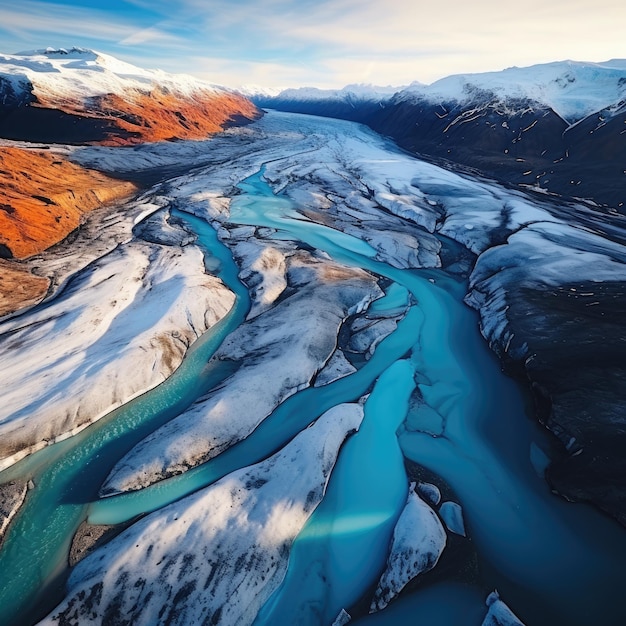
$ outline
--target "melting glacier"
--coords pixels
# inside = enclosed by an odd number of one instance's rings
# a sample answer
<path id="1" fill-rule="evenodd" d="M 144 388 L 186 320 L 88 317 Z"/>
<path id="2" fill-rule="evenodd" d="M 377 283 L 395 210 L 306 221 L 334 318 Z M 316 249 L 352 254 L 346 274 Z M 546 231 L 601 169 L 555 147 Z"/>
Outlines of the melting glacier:
<path id="1" fill-rule="evenodd" d="M 526 414 L 524 392 L 504 374 L 485 340 L 524 352 L 508 331 L 505 293 L 510 281 L 606 280 L 624 276 L 624 249 L 591 231 L 565 224 L 547 202 L 411 158 L 371 131 L 351 123 L 272 112 L 250 126 L 231 129 L 209 141 L 124 148 L 89 147 L 71 151 L 77 161 L 109 172 L 153 176 L 156 167 L 171 173 L 146 194 L 153 216 L 140 216 L 131 236 L 86 265 L 77 256 L 69 286 L 37 309 L 0 324 L 1 350 L 21 341 L 19 360 L 2 359 L 3 376 L 22 377 L 0 419 L 3 436 L 13 438 L 1 483 L 29 480 L 31 487 L 6 532 L 0 558 L 5 583 L 0 590 L 2 623 L 23 623 L 244 624 L 345 622 L 400 624 L 411 614 L 441 624 L 475 623 L 588 624 L 601 612 L 612 625 L 626 618 L 620 590 L 626 543 L 622 530 L 593 510 L 555 498 L 532 464 L 531 451 L 547 449 L 546 435 Z M 176 337 L 179 357 L 167 371 L 150 352 L 136 371 L 123 364 L 140 330 L 148 337 Z M 113 539 L 88 546 L 71 572 L 66 564 L 73 537 L 86 520 L 86 529 L 107 525 Z M 47 412 L 61 417 L 55 434 L 41 416 L 34 424 L 16 410 L 39 397 Z M 445 558 L 474 564 L 473 574 L 460 581 Z M 47 370 L 65 380 L 60 393 L 43 381 Z M 132 398 L 157 383 L 144 380 L 148 369 L 167 381 L 137 398 Z M 34 333 L 51 347 L 44 370 Z M 73 338 L 72 361 L 58 352 L 69 335 Z M 531 261 L 548 248 L 539 278 Z M 101 367 L 116 358 L 111 373 Z"/>

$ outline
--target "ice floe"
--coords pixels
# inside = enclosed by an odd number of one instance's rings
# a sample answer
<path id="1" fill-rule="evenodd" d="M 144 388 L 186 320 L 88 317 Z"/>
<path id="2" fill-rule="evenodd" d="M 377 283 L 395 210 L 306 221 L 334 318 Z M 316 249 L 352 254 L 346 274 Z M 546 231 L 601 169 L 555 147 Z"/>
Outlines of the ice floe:
<path id="1" fill-rule="evenodd" d="M 466 536 L 465 528 L 461 506 L 457 503 L 449 501 L 445 501 L 440 505 L 439 513 L 449 531 L 462 536 Z"/>
<path id="2" fill-rule="evenodd" d="M 396 524 L 386 568 L 380 579 L 370 606 L 370 612 L 381 611 L 416 576 L 435 567 L 446 545 L 446 533 L 436 513 L 416 493 L 411 485 L 406 505 Z"/>
<path id="3" fill-rule="evenodd" d="M 487 598 L 486 603 L 489 608 L 488 612 L 483 621 L 481 626 L 524 626 L 523 624 L 500 598 L 498 593 L 494 591 Z"/>

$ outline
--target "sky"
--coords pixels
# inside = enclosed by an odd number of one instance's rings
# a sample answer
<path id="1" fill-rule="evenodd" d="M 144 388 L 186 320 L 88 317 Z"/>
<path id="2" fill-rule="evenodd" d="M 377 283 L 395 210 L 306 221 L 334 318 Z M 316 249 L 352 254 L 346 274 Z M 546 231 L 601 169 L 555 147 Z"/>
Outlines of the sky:
<path id="1" fill-rule="evenodd" d="M 88 47 L 142 67 L 189 74 L 225 86 L 258 85 L 268 87 L 313 86 L 332 89 L 355 83 L 401 86 L 416 81 L 428 84 L 450 74 L 490 71 L 559 60 L 600 61 L 626 57 L 626 39 L 623 32 L 626 21 L 625 0 L 529 0 L 514 2 L 506 0 L 449 0 L 445 2 L 430 0 L 21 0 L 0 5 L 0 52 L 8 54 L 47 47 Z"/>

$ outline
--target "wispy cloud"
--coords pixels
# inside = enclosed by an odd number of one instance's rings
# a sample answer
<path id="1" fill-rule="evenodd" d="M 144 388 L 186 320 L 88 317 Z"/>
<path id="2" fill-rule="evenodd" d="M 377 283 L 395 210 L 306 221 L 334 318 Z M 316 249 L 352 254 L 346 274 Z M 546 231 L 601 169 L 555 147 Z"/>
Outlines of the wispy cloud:
<path id="1" fill-rule="evenodd" d="M 173 34 L 155 27 L 147 28 L 139 24 L 134 24 L 125 18 L 100 9 L 80 7 L 33 0 L 26 0 L 15 5 L 0 7 L 0 28 L 24 40 L 37 41 L 41 47 L 50 43 L 47 39 L 63 40 L 67 46 L 77 39 L 117 44 L 125 41 L 143 43 L 149 40 L 169 44 L 180 43 L 180 39 Z"/>
<path id="2" fill-rule="evenodd" d="M 172 71 L 181 70 L 210 78 L 207 73 L 214 72 L 214 81 L 234 85 L 252 81 L 270 84 L 337 86 L 350 82 L 373 82 L 379 84 L 400 84 L 418 80 L 429 82 L 451 73 L 492 70 L 559 59 L 596 60 L 624 56 L 622 29 L 626 13 L 623 0 L 605 0 L 599 8 L 584 0 L 526 0 L 523 6 L 495 0 L 455 1 L 440 6 L 425 0 L 387 0 L 383 3 L 375 0 L 129 0 L 114 5 L 128 8 L 126 13 L 107 11 L 104 2 L 97 7 L 71 6 L 64 1 L 25 0 L 16 5 L 0 7 L 0 39 L 34 47 L 49 45 L 89 45 L 129 60 Z"/>
<path id="3" fill-rule="evenodd" d="M 336 84 L 351 71 L 355 72 L 352 82 L 362 77 L 377 83 L 409 82 L 416 79 L 429 82 L 450 73 L 492 70 L 515 64 L 522 65 L 565 58 L 596 60 L 623 55 L 621 30 L 626 11 L 622 1 L 606 0 L 601 10 L 582 0 L 547 3 L 543 0 L 527 0 L 523 6 L 492 0 L 450 3 L 439 9 L 429 0 L 388 0 L 384 3 L 359 0 L 339 0 L 295 3 L 289 0 L 269 0 L 263 3 L 192 0 L 181 0 L 177 6 L 182 21 L 193 18 L 195 28 L 206 32 L 207 44 L 199 47 L 210 57 L 235 58 L 247 62 L 256 79 L 264 67 L 282 65 L 286 76 L 299 67 L 302 73 L 299 83 Z"/>

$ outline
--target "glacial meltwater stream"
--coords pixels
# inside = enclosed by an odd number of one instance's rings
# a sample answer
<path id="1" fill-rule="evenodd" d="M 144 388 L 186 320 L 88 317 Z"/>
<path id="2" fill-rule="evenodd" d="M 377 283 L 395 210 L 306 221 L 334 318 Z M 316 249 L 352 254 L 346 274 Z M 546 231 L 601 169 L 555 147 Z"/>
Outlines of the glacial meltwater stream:
<path id="1" fill-rule="evenodd" d="M 418 341 L 406 336 L 406 345 L 425 406 L 409 415 L 397 435 L 404 455 L 446 479 L 461 499 L 468 529 L 491 582 L 531 624 L 590 624 L 602 613 L 603 624 L 622 624 L 626 618 L 626 608 L 621 596 L 623 567 L 626 562 L 626 542 L 622 528 L 588 506 L 569 504 L 552 494 L 529 460 L 531 448 L 544 434 L 524 413 L 524 399 L 516 384 L 502 373 L 496 360 L 479 333 L 477 315 L 462 303 L 466 284 L 439 271 L 402 271 L 378 262 L 354 240 L 346 246 L 347 235 L 303 220 L 283 198 L 275 198 L 259 172 L 242 186 L 249 196 L 237 198 L 232 207 L 232 221 L 272 227 L 325 252 L 339 261 L 356 264 L 406 287 L 415 297 L 420 315 Z M 359 548 L 346 555 L 341 511 L 335 511 L 335 524 L 329 524 L 326 504 L 321 505 L 292 549 L 299 557 L 291 561 L 284 587 L 279 589 L 270 603 L 284 610 L 285 602 L 294 604 L 294 589 L 308 588 L 307 573 L 316 568 L 320 579 L 332 579 L 338 560 L 361 562 Z M 350 592 L 339 598 L 322 585 L 315 602 L 324 607 L 323 616 L 329 618 L 364 593 L 379 567 L 376 558 L 357 576 L 344 576 L 342 586 L 352 586 Z M 356 489 L 371 458 L 367 451 L 359 460 L 351 462 L 350 471 L 333 474 L 330 484 L 346 481 L 340 489 Z M 391 419 L 398 393 L 393 384 L 377 387 L 375 419 Z M 319 522 L 329 536 L 323 558 L 316 549 L 299 548 Z M 438 611 L 437 604 L 422 606 L 424 618 Z M 262 623 L 276 623 L 279 613 Z M 462 602 L 462 598 L 449 597 L 446 602 Z M 259 619 L 272 611 L 269 605 Z M 368 549 L 375 554 L 374 543 Z"/>
<path id="2" fill-rule="evenodd" d="M 515 383 L 502 374 L 497 361 L 479 334 L 477 315 L 461 302 L 467 285 L 441 270 L 399 270 L 375 259 L 375 252 L 366 242 L 301 217 L 287 198 L 275 196 L 260 172 L 239 185 L 243 193 L 232 200 L 230 222 L 276 228 L 276 237 L 294 240 L 325 252 L 338 262 L 361 267 L 392 282 L 388 297 L 371 306 L 393 308 L 410 299 L 413 303 L 395 331 L 378 345 L 374 354 L 357 372 L 323 387 L 306 389 L 290 397 L 245 440 L 203 465 L 141 491 L 98 500 L 95 494 L 116 459 L 154 428 L 179 412 L 229 372 L 205 365 L 222 338 L 244 319 L 248 301 L 229 253 L 207 224 L 196 218 L 184 218 L 221 265 L 221 278 L 239 295 L 234 311 L 196 344 L 174 376 L 163 385 L 131 402 L 73 438 L 35 454 L 0 475 L 3 482 L 14 477 L 32 477 L 36 485 L 10 529 L 0 555 L 0 623 L 26 624 L 33 620 L 27 609 L 44 585 L 64 569 L 71 536 L 88 513 L 90 523 L 120 523 L 160 507 L 209 484 L 234 470 L 268 457 L 329 407 L 368 395 L 362 429 L 343 446 L 324 499 L 294 543 L 286 578 L 257 616 L 256 624 L 330 624 L 341 608 L 349 609 L 376 581 L 386 557 L 393 526 L 406 500 L 407 484 L 403 455 L 442 477 L 454 489 L 462 506 L 467 530 L 478 552 L 485 579 L 530 626 L 626 623 L 622 586 L 626 541 L 622 528 L 587 506 L 570 504 L 552 495 L 530 461 L 530 447 L 544 435 L 524 413 L 524 398 Z M 378 615 L 362 618 L 358 623 L 389 624 L 421 623 L 457 626 L 480 624 L 484 594 L 464 586 L 439 584 L 403 598 Z M 409 411 L 409 396 L 417 386 L 426 404 Z"/>
<path id="3" fill-rule="evenodd" d="M 177 211 L 172 212 L 198 234 L 198 242 L 206 251 L 206 264 L 237 294 L 235 304 L 227 316 L 196 341 L 175 373 L 159 386 L 126 404 L 75 436 L 33 454 L 0 474 L 0 478 L 4 483 L 16 478 L 31 479 L 36 487 L 29 492 L 25 503 L 12 524 L 0 551 L 0 623 L 4 626 L 24 626 L 51 609 L 60 598 L 67 571 L 67 561 L 72 537 L 85 515 L 87 503 L 97 497 L 98 491 L 114 463 L 147 434 L 188 407 L 196 398 L 228 376 L 229 369 L 224 363 L 206 365 L 211 356 L 220 345 L 224 337 L 242 322 L 249 308 L 248 292 L 238 279 L 238 270 L 229 251 L 218 239 L 214 229 L 194 216 Z"/>

